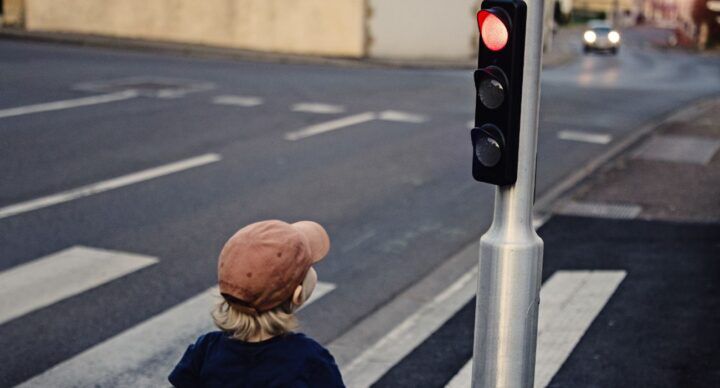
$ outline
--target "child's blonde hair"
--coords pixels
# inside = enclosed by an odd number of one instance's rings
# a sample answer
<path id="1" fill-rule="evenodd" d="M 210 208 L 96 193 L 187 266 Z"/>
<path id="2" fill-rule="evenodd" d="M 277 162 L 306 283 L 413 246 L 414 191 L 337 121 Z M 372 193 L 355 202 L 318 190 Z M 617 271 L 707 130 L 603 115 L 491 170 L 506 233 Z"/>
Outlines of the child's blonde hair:
<path id="1" fill-rule="evenodd" d="M 288 333 L 297 328 L 297 320 L 293 312 L 293 307 L 291 299 L 280 305 L 262 313 L 250 314 L 242 311 L 223 299 L 223 300 L 216 305 L 212 315 L 215 325 L 221 330 L 232 334 L 232 338 L 245 341 L 258 336 L 264 332 L 272 337 Z"/>

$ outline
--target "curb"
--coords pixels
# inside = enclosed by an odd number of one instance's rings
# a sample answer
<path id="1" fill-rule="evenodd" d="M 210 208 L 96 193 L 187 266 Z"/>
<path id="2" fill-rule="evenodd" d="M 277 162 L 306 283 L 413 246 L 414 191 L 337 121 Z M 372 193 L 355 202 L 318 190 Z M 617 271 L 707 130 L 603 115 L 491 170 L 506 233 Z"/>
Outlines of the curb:
<path id="1" fill-rule="evenodd" d="M 588 162 L 585 166 L 553 185 L 551 189 L 535 201 L 534 208 L 535 217 L 547 220 L 552 216 L 554 210 L 562 201 L 564 197 L 585 182 L 594 172 L 598 171 L 601 167 L 620 156 L 628 149 L 636 145 L 646 138 L 658 127 L 666 122 L 671 121 L 675 118 L 690 115 L 697 112 L 702 106 L 717 98 L 720 94 L 714 94 L 696 99 L 688 105 L 670 112 L 657 119 L 652 120 L 631 133 L 602 154 Z"/>
<path id="2" fill-rule="evenodd" d="M 0 27 L 0 39 L 34 41 L 38 42 L 57 43 L 90 47 L 133 50 L 143 52 L 176 54 L 200 58 L 243 60 L 259 62 L 308 65 L 328 65 L 358 68 L 391 68 L 414 69 L 471 69 L 475 67 L 475 59 L 459 60 L 412 60 L 394 59 L 334 57 L 273 53 L 234 48 L 186 43 L 167 42 L 139 39 L 69 33 L 28 31 L 23 29 L 15 28 Z M 578 56 L 566 52 L 551 62 L 543 64 L 543 68 L 547 69 L 564 65 Z"/>
<path id="3" fill-rule="evenodd" d="M 256 51 L 186 43 L 167 42 L 105 36 L 54 32 L 42 32 L 28 31 L 16 28 L 0 28 L 0 39 L 30 41 L 114 49 L 125 49 L 143 52 L 178 54 L 192 57 L 230 59 L 275 63 L 290 63 L 311 65 L 316 64 L 324 64 L 361 67 L 372 67 L 357 59 L 334 57 L 304 56 L 300 55 L 267 53 Z"/>

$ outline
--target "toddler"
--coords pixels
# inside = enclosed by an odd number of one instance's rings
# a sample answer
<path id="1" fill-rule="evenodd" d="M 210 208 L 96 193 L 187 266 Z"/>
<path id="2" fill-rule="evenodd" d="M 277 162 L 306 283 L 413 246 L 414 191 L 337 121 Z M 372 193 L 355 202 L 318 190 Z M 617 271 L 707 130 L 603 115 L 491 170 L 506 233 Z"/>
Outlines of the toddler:
<path id="1" fill-rule="evenodd" d="M 300 333 L 292 332 L 298 326 L 294 313 L 310 296 L 317 282 L 317 275 L 312 265 L 323 259 L 329 251 L 329 238 L 324 228 L 315 222 L 303 221 L 292 224 L 276 220 L 256 222 L 241 229 L 227 241 L 219 256 L 218 271 L 219 290 L 223 299 L 211 314 L 219 330 L 202 335 L 187 350 L 168 378 L 177 387 L 344 387 L 337 365 L 329 352 L 314 340 Z"/>

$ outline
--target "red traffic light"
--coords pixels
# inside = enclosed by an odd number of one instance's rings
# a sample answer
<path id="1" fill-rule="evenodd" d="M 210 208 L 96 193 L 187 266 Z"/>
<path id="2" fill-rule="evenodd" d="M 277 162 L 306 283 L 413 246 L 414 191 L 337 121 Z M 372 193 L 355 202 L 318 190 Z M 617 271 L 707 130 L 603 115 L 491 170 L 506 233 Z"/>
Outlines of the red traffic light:
<path id="1" fill-rule="evenodd" d="M 480 30 L 481 39 L 487 48 L 493 51 L 501 51 L 507 44 L 509 36 L 509 27 L 507 21 L 508 19 L 502 15 L 503 11 L 500 9 L 491 8 L 482 10 L 477 14 L 478 26 Z"/>
<path id="2" fill-rule="evenodd" d="M 474 74 L 476 92 L 475 113 L 475 127 L 470 131 L 473 147 L 473 158 L 472 173 L 475 180 L 501 186 L 511 185 L 517 182 L 519 153 L 520 123 L 523 82 L 523 75 L 527 12 L 526 0 L 482 0 L 481 7 L 476 16 L 479 30 L 477 69 Z"/>

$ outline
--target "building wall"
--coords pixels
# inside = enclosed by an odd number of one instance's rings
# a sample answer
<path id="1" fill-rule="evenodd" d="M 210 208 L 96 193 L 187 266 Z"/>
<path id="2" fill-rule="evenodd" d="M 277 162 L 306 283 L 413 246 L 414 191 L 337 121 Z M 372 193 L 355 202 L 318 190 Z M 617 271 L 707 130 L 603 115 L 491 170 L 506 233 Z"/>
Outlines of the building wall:
<path id="1" fill-rule="evenodd" d="M 368 25 L 368 54 L 373 57 L 390 58 L 451 59 L 471 58 L 476 55 L 477 45 L 477 25 L 475 19 L 476 12 L 480 7 L 480 0 L 369 0 Z"/>
<path id="2" fill-rule="evenodd" d="M 115 0 L 25 0 L 27 30 L 54 31 L 201 44 L 274 52 L 337 56 L 360 57 L 365 55 L 365 0 Z"/>
<path id="3" fill-rule="evenodd" d="M 24 13 L 24 0 L 0 0 L 3 1 L 3 18 L 2 22 L 3 26 L 10 26 L 15 27 L 23 25 Z"/>
<path id="4" fill-rule="evenodd" d="M 62 32 L 198 44 L 255 50 L 268 52 L 310 55 L 383 58 L 408 60 L 471 60 L 477 53 L 478 34 L 475 16 L 482 0 L 168 0 L 5 0 L 7 4 L 24 4 L 25 28 L 32 31 Z M 545 39 L 549 44 L 553 1 L 546 0 L 547 10 Z M 589 1 L 613 1 L 609 0 L 584 0 Z"/>
<path id="5" fill-rule="evenodd" d="M 375 57 L 397 59 L 414 59 L 445 60 L 472 59 L 477 55 L 478 33 L 476 14 L 481 7 L 482 0 L 368 0 L 368 56 Z M 552 42 L 553 14 L 554 1 L 545 0 L 544 42 L 549 48 Z M 569 8 L 573 0 L 564 0 Z"/>

